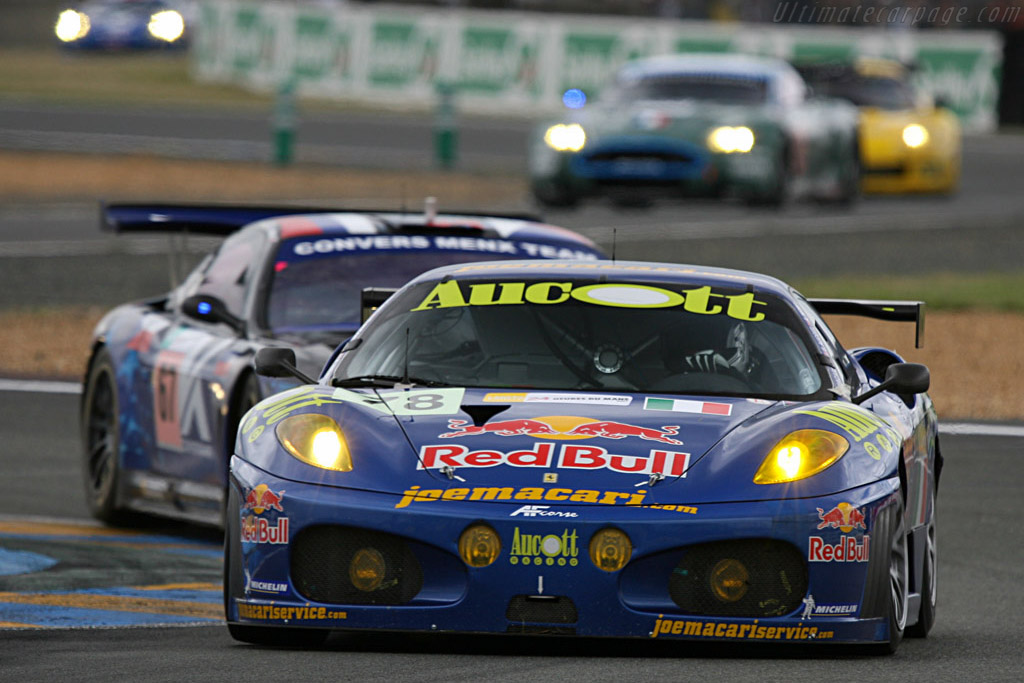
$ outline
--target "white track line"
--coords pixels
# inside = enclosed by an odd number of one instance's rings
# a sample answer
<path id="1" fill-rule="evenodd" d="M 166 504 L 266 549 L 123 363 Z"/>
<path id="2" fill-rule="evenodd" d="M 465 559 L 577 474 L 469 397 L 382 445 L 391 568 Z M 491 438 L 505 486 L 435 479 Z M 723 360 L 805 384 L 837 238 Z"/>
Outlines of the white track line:
<path id="1" fill-rule="evenodd" d="M 0 391 L 64 394 L 81 394 L 81 384 L 76 382 L 28 380 L 0 379 Z M 940 423 L 940 432 L 953 435 L 976 435 L 1024 437 L 1024 426 L 1006 425 L 996 425 L 958 422 Z"/>

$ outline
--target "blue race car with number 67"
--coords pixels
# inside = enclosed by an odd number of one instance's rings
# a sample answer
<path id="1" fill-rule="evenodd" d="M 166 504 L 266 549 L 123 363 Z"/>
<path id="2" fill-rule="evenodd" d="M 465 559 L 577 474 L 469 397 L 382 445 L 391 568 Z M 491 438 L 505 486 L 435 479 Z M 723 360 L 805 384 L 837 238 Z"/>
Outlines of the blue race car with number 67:
<path id="1" fill-rule="evenodd" d="M 257 643 L 319 644 L 333 630 L 543 634 L 759 643 L 860 644 L 892 653 L 905 635 L 925 636 L 934 622 L 936 599 L 935 498 L 941 464 L 927 369 L 883 348 L 843 349 L 821 315 L 850 314 L 915 323 L 923 334 L 923 303 L 806 299 L 775 278 L 735 270 L 640 262 L 507 261 L 446 266 L 422 274 L 385 300 L 315 380 L 296 371 L 290 348 L 262 348 L 253 361 L 262 376 L 297 377 L 305 384 L 265 399 L 243 415 L 230 468 L 224 587 L 228 626 L 235 639 Z"/>
<path id="2" fill-rule="evenodd" d="M 113 204 L 102 207 L 103 227 L 121 233 L 167 233 L 218 236 L 223 241 L 172 291 L 144 300 L 125 303 L 108 312 L 94 330 L 81 401 L 82 470 L 87 504 L 93 516 L 107 523 L 128 524 L 136 511 L 217 525 L 223 522 L 228 463 L 241 415 L 262 398 L 297 384 L 294 378 L 264 379 L 253 373 L 253 355 L 263 347 L 287 345 L 296 351 L 297 369 L 315 374 L 360 325 L 362 290 L 393 288 L 434 267 L 471 261 L 521 259 L 600 259 L 604 255 L 590 240 L 563 228 L 547 225 L 529 217 L 437 212 L 435 203 L 428 202 L 425 211 L 364 211 L 286 206 L 252 206 L 157 204 Z"/>

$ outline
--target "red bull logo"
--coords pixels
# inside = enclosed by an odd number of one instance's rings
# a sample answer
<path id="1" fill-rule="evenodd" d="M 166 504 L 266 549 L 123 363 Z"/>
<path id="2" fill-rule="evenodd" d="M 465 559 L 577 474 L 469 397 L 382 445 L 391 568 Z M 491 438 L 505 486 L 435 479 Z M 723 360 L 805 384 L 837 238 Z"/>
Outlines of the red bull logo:
<path id="1" fill-rule="evenodd" d="M 620 439 L 632 437 L 674 445 L 682 445 L 682 441 L 672 437 L 678 435 L 679 425 L 663 426 L 659 429 L 639 426 L 615 421 L 600 421 L 588 418 L 573 416 L 544 416 L 546 417 L 527 418 L 490 422 L 481 426 L 472 425 L 467 420 L 449 419 L 449 432 L 439 435 L 442 438 L 455 438 L 474 435 L 489 434 L 500 436 L 512 436 L 523 435 L 563 440 L 581 439 L 597 437 Z"/>
<path id="2" fill-rule="evenodd" d="M 580 470 L 596 470 L 607 469 L 619 473 L 643 475 L 661 474 L 665 477 L 684 477 L 689 464 L 690 453 L 653 449 L 646 455 L 613 454 L 603 447 L 565 444 L 556 452 L 554 443 L 537 443 L 532 450 L 503 451 L 491 450 L 472 451 L 465 446 L 453 444 L 423 446 L 420 451 L 420 460 L 416 469 L 477 468 L 501 466 L 549 468 Z"/>
<path id="3" fill-rule="evenodd" d="M 845 536 L 841 538 L 840 542 L 833 545 L 825 542 L 821 537 L 813 536 L 809 538 L 808 560 L 812 562 L 867 562 L 869 558 L 869 545 L 870 537 L 865 533 L 860 543 L 854 536 Z"/>
<path id="4" fill-rule="evenodd" d="M 826 528 L 839 529 L 846 534 L 855 529 L 866 529 L 865 516 L 859 509 L 845 502 L 841 502 L 837 506 L 826 512 L 821 508 L 817 508 L 820 522 L 816 528 L 820 530 Z"/>
<path id="5" fill-rule="evenodd" d="M 241 541 L 248 542 L 275 544 L 287 544 L 289 540 L 289 519 L 285 517 L 279 517 L 275 524 L 271 524 L 267 519 L 250 515 L 242 520 L 241 533 Z"/>
<path id="6" fill-rule="evenodd" d="M 250 490 L 247 494 L 242 507 L 242 511 L 251 510 L 257 514 L 261 514 L 265 511 L 273 509 L 279 512 L 283 512 L 282 502 L 285 491 L 281 490 L 277 492 L 270 490 L 266 484 L 261 484 Z"/>

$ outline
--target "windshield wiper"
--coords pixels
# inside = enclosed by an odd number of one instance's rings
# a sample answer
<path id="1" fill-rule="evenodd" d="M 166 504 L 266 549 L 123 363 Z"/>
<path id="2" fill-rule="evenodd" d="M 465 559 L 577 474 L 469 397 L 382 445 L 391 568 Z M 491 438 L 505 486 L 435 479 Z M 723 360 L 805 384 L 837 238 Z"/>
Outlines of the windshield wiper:
<path id="1" fill-rule="evenodd" d="M 398 384 L 417 385 L 440 387 L 451 386 L 450 384 L 441 381 L 424 379 L 413 377 L 402 377 L 386 375 L 365 375 L 361 376 L 342 378 L 333 378 L 330 385 L 336 387 L 361 386 L 378 386 L 391 388 Z"/>

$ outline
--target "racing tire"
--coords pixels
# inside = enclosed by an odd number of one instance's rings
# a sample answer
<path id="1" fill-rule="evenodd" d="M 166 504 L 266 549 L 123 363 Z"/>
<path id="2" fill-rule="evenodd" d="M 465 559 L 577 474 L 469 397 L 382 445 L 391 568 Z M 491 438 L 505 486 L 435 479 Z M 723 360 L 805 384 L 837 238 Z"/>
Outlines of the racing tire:
<path id="1" fill-rule="evenodd" d="M 255 374 L 248 372 L 241 377 L 236 386 L 235 396 L 232 402 L 231 411 L 231 416 L 227 423 L 224 437 L 225 445 L 225 473 L 235 448 L 237 433 L 241 425 L 241 421 L 245 414 L 261 400 L 261 394 L 259 382 Z"/>
<path id="2" fill-rule="evenodd" d="M 788 148 L 784 148 L 776 160 L 775 182 L 772 188 L 766 192 L 749 195 L 744 199 L 747 205 L 753 207 L 765 207 L 779 209 L 784 208 L 791 198 L 791 180 L 788 159 Z"/>
<path id="3" fill-rule="evenodd" d="M 882 583 L 887 589 L 885 612 L 888 618 L 889 632 L 888 642 L 881 644 L 876 650 L 878 654 L 894 654 L 902 641 L 906 627 L 908 606 L 909 574 L 908 548 L 904 515 L 904 505 L 902 492 L 898 492 L 895 503 L 887 506 L 880 511 L 875 522 L 876 537 L 884 541 L 886 550 L 880 555 L 887 560 L 879 565 L 877 571 L 885 571 L 887 575 Z"/>
<path id="4" fill-rule="evenodd" d="M 116 373 L 108 351 L 101 347 L 93 357 L 86 378 L 81 409 L 82 470 L 86 501 L 92 516 L 108 525 L 125 521 L 126 515 L 119 505 L 118 499 L 121 482 L 119 404 Z"/>
<path id="5" fill-rule="evenodd" d="M 839 187 L 838 193 L 832 199 L 830 203 L 843 207 L 852 206 L 861 196 L 861 177 L 862 173 L 860 159 L 860 144 L 855 138 L 850 156 L 840 170 Z"/>
<path id="6" fill-rule="evenodd" d="M 921 589 L 921 602 L 917 623 L 906 628 L 906 636 L 914 638 L 926 638 L 933 626 L 935 621 L 937 600 L 937 531 L 936 510 L 934 504 L 935 496 L 932 492 L 931 519 L 926 527 Z"/>
<path id="7" fill-rule="evenodd" d="M 537 203 L 546 208 L 552 208 L 573 209 L 577 207 L 579 203 L 579 197 L 562 184 L 554 181 L 546 182 L 534 182 L 531 186 L 531 191 L 533 196 Z"/>
<path id="8" fill-rule="evenodd" d="M 223 474 L 225 483 L 229 481 L 230 460 L 234 452 L 236 438 L 243 416 L 260 401 L 260 387 L 256 375 L 250 372 L 243 375 L 237 384 L 234 398 L 232 402 L 230 417 L 226 424 L 224 437 L 225 447 L 224 467 Z M 227 528 L 228 497 L 226 488 L 226 494 L 223 499 L 221 509 L 221 523 L 223 528 Z"/>

